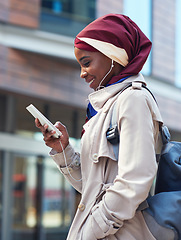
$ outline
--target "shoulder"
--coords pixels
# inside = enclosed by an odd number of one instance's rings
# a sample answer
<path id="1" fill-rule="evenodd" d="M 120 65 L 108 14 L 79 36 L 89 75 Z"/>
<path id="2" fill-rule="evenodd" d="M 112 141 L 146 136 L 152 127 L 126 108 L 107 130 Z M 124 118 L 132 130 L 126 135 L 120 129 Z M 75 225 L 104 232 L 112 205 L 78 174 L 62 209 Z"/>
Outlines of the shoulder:
<path id="1" fill-rule="evenodd" d="M 136 89 L 131 87 L 127 89 L 119 95 L 118 96 L 117 103 L 120 107 L 129 106 L 131 107 L 136 106 L 134 107 L 142 106 L 146 106 L 150 105 L 152 101 L 154 101 L 153 97 L 151 95 L 147 90 L 143 88 L 139 89 Z"/>
<path id="2" fill-rule="evenodd" d="M 153 119 L 160 122 L 163 122 L 159 109 L 159 108 L 156 102 L 151 94 L 148 90 L 144 88 L 138 89 L 134 89 L 130 87 L 120 94 L 117 99 L 117 108 L 119 117 L 125 115 L 123 114 L 128 114 L 133 116 L 137 116 L 140 115 L 144 117 L 148 117 L 148 115 L 152 116 Z"/>

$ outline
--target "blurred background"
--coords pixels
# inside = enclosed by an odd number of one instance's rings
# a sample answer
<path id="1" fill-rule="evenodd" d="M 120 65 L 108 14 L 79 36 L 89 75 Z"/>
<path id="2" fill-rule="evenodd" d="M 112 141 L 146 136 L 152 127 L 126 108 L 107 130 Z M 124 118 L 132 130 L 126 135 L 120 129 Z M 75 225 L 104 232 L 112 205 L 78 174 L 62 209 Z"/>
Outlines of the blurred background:
<path id="1" fill-rule="evenodd" d="M 54 123 L 59 120 L 67 126 L 71 138 L 71 142 L 79 151 L 81 129 L 85 119 L 87 99 L 90 89 L 80 77 L 80 69 L 75 60 L 73 49 L 73 43 L 75 35 L 94 19 L 108 13 L 122 13 L 127 15 L 138 24 L 143 31 L 153 42 L 152 52 L 142 72 L 147 80 L 148 86 L 156 96 L 164 122 L 169 127 L 173 140 L 181 140 L 181 23 L 181 0 L 66 0 L 0 0 L 0 240 L 65 240 L 80 196 L 70 186 L 60 173 L 48 154 L 50 150 L 42 141 L 42 136 L 34 125 L 34 120 L 25 107 L 32 103 Z"/>

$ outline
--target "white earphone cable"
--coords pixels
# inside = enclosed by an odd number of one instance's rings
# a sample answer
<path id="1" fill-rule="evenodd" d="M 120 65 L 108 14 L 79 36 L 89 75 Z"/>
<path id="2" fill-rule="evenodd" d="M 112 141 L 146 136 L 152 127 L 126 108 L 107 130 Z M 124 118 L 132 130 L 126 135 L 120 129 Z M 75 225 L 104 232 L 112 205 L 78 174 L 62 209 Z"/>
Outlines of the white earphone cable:
<path id="1" fill-rule="evenodd" d="M 102 87 L 101 86 L 102 83 L 112 70 L 114 66 L 113 61 L 113 59 L 111 65 L 110 69 L 103 78 L 99 84 L 99 86 L 95 89 L 98 90 Z"/>
<path id="2" fill-rule="evenodd" d="M 68 172 L 68 173 L 73 180 L 78 182 L 82 180 L 82 178 L 80 179 L 75 179 L 71 174 L 69 170 L 66 157 L 63 146 L 61 140 L 59 140 L 59 142 L 63 151 L 62 154 L 63 152 L 63 157 L 64 157 L 66 168 Z"/>

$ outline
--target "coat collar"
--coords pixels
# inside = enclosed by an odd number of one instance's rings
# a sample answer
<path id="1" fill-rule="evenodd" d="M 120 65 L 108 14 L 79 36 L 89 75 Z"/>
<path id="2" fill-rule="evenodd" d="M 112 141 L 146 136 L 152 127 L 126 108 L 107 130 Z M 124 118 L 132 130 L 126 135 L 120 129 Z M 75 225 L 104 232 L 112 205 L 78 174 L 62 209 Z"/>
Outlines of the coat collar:
<path id="1" fill-rule="evenodd" d="M 90 94 L 89 94 L 88 98 L 93 107 L 96 111 L 100 110 L 103 106 L 108 100 L 109 99 L 114 96 L 120 91 L 127 85 L 132 82 L 141 82 L 145 84 L 147 84 L 146 83 L 142 74 L 138 73 L 140 74 L 131 77 L 127 79 L 120 83 L 112 85 L 109 86 L 101 89 Z"/>

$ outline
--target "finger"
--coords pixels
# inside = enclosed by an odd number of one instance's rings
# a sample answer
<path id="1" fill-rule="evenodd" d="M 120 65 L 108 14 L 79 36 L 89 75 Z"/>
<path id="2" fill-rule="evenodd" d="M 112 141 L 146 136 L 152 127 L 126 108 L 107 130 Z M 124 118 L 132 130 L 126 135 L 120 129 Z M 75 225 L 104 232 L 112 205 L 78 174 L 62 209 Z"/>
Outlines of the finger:
<path id="1" fill-rule="evenodd" d="M 45 126 L 45 127 L 41 125 L 41 124 L 38 118 L 35 119 L 35 124 L 37 128 L 39 128 L 43 135 L 47 132 L 47 128 L 49 128 Z"/>
<path id="2" fill-rule="evenodd" d="M 62 123 L 58 121 L 59 122 L 56 122 L 54 126 L 60 130 L 61 131 L 66 129 L 66 128 Z"/>
<path id="3" fill-rule="evenodd" d="M 48 132 L 48 130 L 43 126 L 41 126 L 40 129 L 44 137 Z"/>
<path id="4" fill-rule="evenodd" d="M 48 133 L 43 134 L 44 138 L 44 141 L 53 140 L 53 135 L 56 133 L 46 132 Z"/>
<path id="5" fill-rule="evenodd" d="M 59 131 L 62 132 L 61 139 L 63 136 L 67 136 L 68 138 L 68 134 L 66 126 L 65 126 L 60 122 L 56 122 L 54 126 L 57 128 L 58 128 Z"/>
<path id="6" fill-rule="evenodd" d="M 40 128 L 42 126 L 38 118 L 37 119 L 36 117 L 35 122 L 36 127 Z"/>

